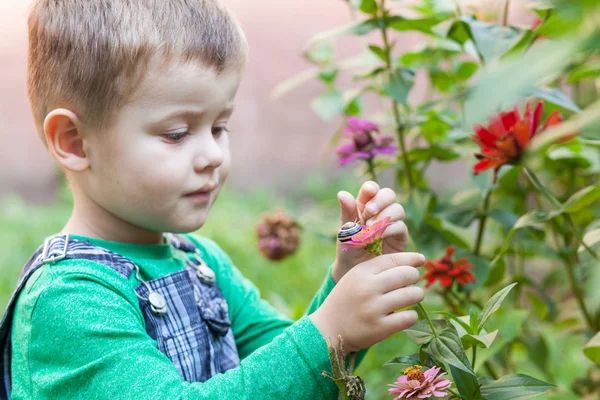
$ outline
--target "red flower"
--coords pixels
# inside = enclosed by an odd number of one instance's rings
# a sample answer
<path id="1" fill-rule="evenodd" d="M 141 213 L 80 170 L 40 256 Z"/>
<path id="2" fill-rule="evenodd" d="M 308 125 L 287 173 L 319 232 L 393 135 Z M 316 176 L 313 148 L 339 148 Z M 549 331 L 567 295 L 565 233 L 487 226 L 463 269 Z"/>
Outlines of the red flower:
<path id="1" fill-rule="evenodd" d="M 498 170 L 504 165 L 516 163 L 527 148 L 533 137 L 548 128 L 561 123 L 563 118 L 556 110 L 549 116 L 544 125 L 540 128 L 541 117 L 544 103 L 540 100 L 534 111 L 528 103 L 523 118 L 521 117 L 517 108 L 507 112 L 502 112 L 493 118 L 487 128 L 480 125 L 474 127 L 476 134 L 471 137 L 481 147 L 481 153 L 474 154 L 480 161 L 474 166 L 473 171 L 476 175 L 490 168 L 494 168 L 493 182 L 496 183 Z M 559 141 L 561 143 L 565 142 L 577 135 L 573 134 Z"/>
<path id="2" fill-rule="evenodd" d="M 436 261 L 426 261 L 425 267 L 426 271 L 423 275 L 423 278 L 427 280 L 426 288 L 433 284 L 437 280 L 439 280 L 441 285 L 446 288 L 450 287 L 454 281 L 458 281 L 459 285 L 464 285 L 469 282 L 475 282 L 475 276 L 468 270 L 474 267 L 473 265 L 469 263 L 467 258 L 462 258 L 456 261 L 452 261 L 452 256 L 456 247 L 452 245 L 446 249 L 445 256 Z"/>

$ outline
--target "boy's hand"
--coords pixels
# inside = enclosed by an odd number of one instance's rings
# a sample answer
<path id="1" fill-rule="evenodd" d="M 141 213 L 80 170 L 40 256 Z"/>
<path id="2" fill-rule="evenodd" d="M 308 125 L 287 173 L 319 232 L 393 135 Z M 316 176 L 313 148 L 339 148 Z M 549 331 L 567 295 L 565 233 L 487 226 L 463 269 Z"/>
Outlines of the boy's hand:
<path id="1" fill-rule="evenodd" d="M 403 221 L 405 216 L 404 208 L 396 200 L 396 193 L 390 188 L 380 189 L 377 183 L 372 181 L 367 181 L 362 186 L 356 199 L 349 192 L 343 191 L 338 192 L 338 200 L 340 204 L 341 226 L 346 222 L 355 221 L 363 225 L 370 226 L 375 222 L 389 216 L 393 224 L 387 227 L 382 236 L 382 254 L 387 254 L 406 251 L 408 234 L 406 226 Z M 357 264 L 373 258 L 374 256 L 359 248 L 349 248 L 343 252 L 344 245 L 338 242 L 336 259 L 332 271 L 332 277 L 336 283 L 351 269 Z"/>
<path id="2" fill-rule="evenodd" d="M 335 346 L 339 334 L 343 338 L 346 351 L 353 352 L 369 347 L 402 330 L 409 328 L 417 321 L 417 313 L 413 310 L 395 311 L 421 302 L 424 297 L 423 289 L 413 285 L 419 281 L 420 275 L 416 267 L 424 264 L 426 258 L 418 253 L 394 253 L 380 256 L 362 263 L 349 271 L 333 289 L 322 305 L 309 317 L 325 338 L 330 338 Z"/>

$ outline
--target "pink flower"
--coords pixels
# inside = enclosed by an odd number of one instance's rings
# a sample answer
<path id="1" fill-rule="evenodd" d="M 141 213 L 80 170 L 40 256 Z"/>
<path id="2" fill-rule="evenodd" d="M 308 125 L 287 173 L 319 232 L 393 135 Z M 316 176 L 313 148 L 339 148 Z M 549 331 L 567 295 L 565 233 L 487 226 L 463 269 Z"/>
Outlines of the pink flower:
<path id="1" fill-rule="evenodd" d="M 351 237 L 350 241 L 345 241 L 343 244 L 349 247 L 357 247 L 362 248 L 380 239 L 386 227 L 393 223 L 389 221 L 392 219 L 388 216 L 381 220 L 376 222 L 369 227 L 363 225 L 361 231 Z"/>
<path id="2" fill-rule="evenodd" d="M 429 369 L 423 373 L 421 371 L 422 368 L 419 364 L 405 369 L 404 375 L 400 376 L 394 384 L 390 384 L 389 395 L 397 394 L 394 400 L 411 398 L 418 399 L 429 398 L 433 396 L 435 398 L 442 398 L 448 395 L 447 389 L 452 385 L 450 380 L 441 378 L 445 373 L 438 375 L 440 367 L 434 367 Z"/>
<path id="3" fill-rule="evenodd" d="M 346 251 L 347 249 L 352 247 L 357 248 L 361 248 L 370 253 L 376 255 L 382 255 L 382 241 L 381 237 L 387 226 L 391 225 L 390 219 L 389 215 L 382 220 L 376 222 L 369 227 L 362 225 L 362 230 L 354 235 L 349 240 L 342 242 L 346 247 L 342 248 L 342 251 Z"/>
<path id="4" fill-rule="evenodd" d="M 372 122 L 352 117 L 347 120 L 348 126 L 344 128 L 343 133 L 347 136 L 352 139 L 351 143 L 344 144 L 337 148 L 336 152 L 339 158 L 339 165 L 343 166 L 357 159 L 370 159 L 379 154 L 392 154 L 396 152 L 396 147 L 391 144 L 394 138 L 387 136 L 379 135 L 379 126 Z"/>

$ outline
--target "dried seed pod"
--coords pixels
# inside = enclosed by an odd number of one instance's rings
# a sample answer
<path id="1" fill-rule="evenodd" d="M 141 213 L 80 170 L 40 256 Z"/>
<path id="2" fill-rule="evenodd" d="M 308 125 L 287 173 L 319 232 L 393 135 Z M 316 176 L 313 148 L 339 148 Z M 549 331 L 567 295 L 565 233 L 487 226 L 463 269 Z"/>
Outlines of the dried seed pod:
<path id="1" fill-rule="evenodd" d="M 276 212 L 264 216 L 262 220 L 257 223 L 256 230 L 258 237 L 258 244 L 260 252 L 268 259 L 274 261 L 279 261 L 295 253 L 300 243 L 300 228 L 297 222 L 282 210 L 277 210 Z"/>

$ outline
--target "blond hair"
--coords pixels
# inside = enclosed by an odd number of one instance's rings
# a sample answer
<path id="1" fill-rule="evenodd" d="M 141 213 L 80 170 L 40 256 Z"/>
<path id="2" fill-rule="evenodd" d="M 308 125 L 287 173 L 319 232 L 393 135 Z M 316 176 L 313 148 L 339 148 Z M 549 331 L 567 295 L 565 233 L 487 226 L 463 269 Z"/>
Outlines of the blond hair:
<path id="1" fill-rule="evenodd" d="M 174 57 L 184 63 L 194 61 L 200 62 L 203 67 L 212 68 L 219 72 L 231 67 L 241 67 L 246 60 L 247 46 L 243 32 L 230 12 L 216 0 L 36 0 L 28 14 L 29 46 L 27 81 L 28 93 L 38 133 L 44 142 L 43 123 L 48 113 L 58 107 L 68 108 L 75 112 L 85 125 L 100 128 L 109 126 L 116 112 L 125 105 L 147 70 L 149 62 L 158 55 L 165 66 Z"/>

